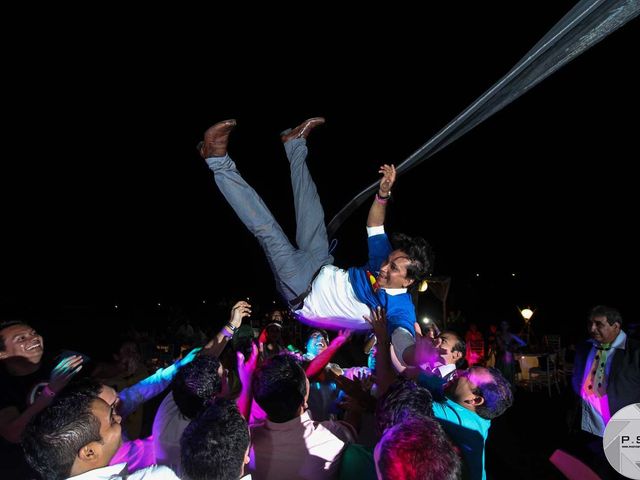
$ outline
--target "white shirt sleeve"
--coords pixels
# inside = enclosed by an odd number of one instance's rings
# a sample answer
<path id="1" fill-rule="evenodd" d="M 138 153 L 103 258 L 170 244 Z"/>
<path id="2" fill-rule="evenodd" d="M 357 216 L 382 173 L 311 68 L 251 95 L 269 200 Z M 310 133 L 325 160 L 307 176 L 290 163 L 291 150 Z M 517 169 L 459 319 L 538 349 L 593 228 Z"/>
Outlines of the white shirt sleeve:
<path id="1" fill-rule="evenodd" d="M 368 237 L 385 233 L 384 226 L 385 225 L 380 225 L 382 226 L 377 226 L 371 227 L 367 226 L 367 233 Z"/>

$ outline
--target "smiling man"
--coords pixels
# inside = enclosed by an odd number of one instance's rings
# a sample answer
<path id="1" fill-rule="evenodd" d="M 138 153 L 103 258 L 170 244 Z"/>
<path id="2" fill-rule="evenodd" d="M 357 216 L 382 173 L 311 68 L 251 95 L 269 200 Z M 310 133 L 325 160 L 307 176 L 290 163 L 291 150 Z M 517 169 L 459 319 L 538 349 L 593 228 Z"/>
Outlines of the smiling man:
<path id="1" fill-rule="evenodd" d="M 640 403 L 640 342 L 628 336 L 623 330 L 623 319 L 619 311 L 611 307 L 600 305 L 591 310 L 588 317 L 587 328 L 591 339 L 577 346 L 576 351 L 572 383 L 579 400 L 578 413 L 577 417 L 580 421 L 577 431 L 571 439 L 573 453 L 588 464 L 602 478 L 618 478 L 605 457 L 602 439 L 605 428 L 610 419 L 617 411 L 630 404 Z"/>
<path id="2" fill-rule="evenodd" d="M 296 247 L 292 244 L 258 194 L 245 182 L 227 152 L 228 137 L 237 123 L 233 119 L 222 121 L 209 128 L 199 146 L 200 153 L 214 174 L 216 184 L 239 218 L 258 240 L 265 253 L 274 275 L 277 288 L 299 320 L 314 327 L 335 329 L 370 330 L 370 324 L 363 317 L 369 315 L 372 308 L 386 307 L 389 330 L 396 354 L 405 363 L 413 363 L 415 336 L 415 311 L 409 291 L 428 275 L 432 267 L 432 251 L 425 239 L 399 235 L 393 238 L 393 247 L 384 230 L 386 207 L 396 176 L 394 165 L 383 165 L 378 172 L 382 174 L 378 191 L 370 208 L 367 220 L 369 259 L 366 265 L 345 270 L 334 266 L 330 252 L 323 210 L 316 188 L 306 164 L 307 151 L 306 140 L 312 130 L 325 122 L 324 118 L 316 117 L 307 120 L 293 129 L 286 130 L 281 137 L 290 166 L 296 217 Z"/>
<path id="3" fill-rule="evenodd" d="M 71 377 L 81 368 L 82 358 L 78 356 L 69 357 L 63 360 L 57 369 L 55 378 L 51 378 L 51 367 L 43 366 L 44 344 L 43 338 L 28 324 L 19 320 L 0 321 L 0 478 L 22 478 L 29 474 L 29 469 L 25 462 L 18 444 L 26 425 L 31 418 L 50 404 L 53 398 L 66 384 Z"/>

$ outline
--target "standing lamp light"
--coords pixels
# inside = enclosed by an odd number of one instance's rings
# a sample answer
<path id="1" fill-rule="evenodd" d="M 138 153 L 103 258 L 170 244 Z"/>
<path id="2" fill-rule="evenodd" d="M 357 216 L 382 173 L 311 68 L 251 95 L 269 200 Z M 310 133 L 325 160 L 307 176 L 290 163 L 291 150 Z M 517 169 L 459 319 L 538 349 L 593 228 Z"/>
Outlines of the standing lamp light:
<path id="1" fill-rule="evenodd" d="M 531 319 L 534 313 L 534 311 L 529 308 L 520 309 L 518 306 L 518 309 L 520 313 L 524 320 L 526 328 L 526 341 L 528 346 L 530 342 L 531 324 Z"/>

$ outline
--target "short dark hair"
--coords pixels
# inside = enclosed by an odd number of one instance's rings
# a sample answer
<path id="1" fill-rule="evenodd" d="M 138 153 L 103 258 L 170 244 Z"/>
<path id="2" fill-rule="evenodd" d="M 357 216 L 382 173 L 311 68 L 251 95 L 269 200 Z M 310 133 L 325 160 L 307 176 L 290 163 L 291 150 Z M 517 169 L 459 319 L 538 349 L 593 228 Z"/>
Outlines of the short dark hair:
<path id="1" fill-rule="evenodd" d="M 457 341 L 455 345 L 451 349 L 452 352 L 459 352 L 463 355 L 455 362 L 456 368 L 462 368 L 465 361 L 466 349 L 466 344 L 462 336 L 456 332 L 452 330 L 446 330 L 440 333 L 441 336 L 444 333 L 455 335 Z"/>
<path id="2" fill-rule="evenodd" d="M 76 457 L 81 448 L 92 442 L 101 442 L 100 427 L 100 422 L 92 412 L 92 402 L 100 400 L 94 397 L 77 392 L 69 394 L 64 394 L 56 398 L 52 404 L 35 416 L 27 426 L 22 439 L 22 445 L 26 459 L 30 466 L 40 474 L 42 478 L 50 480 L 64 480 L 70 476 L 72 467 Z"/>
<path id="3" fill-rule="evenodd" d="M 77 393 L 96 398 L 98 398 L 103 388 L 103 384 L 94 378 L 90 377 L 74 377 L 64 389 L 64 394 Z"/>
<path id="4" fill-rule="evenodd" d="M 21 325 L 30 326 L 26 322 L 19 320 L 7 320 L 0 322 L 0 352 L 5 351 L 6 349 L 6 345 L 2 334 L 2 330 L 15 325 Z"/>
<path id="5" fill-rule="evenodd" d="M 203 412 L 192 421 L 185 429 L 181 438 L 181 463 L 183 472 L 192 480 L 237 480 L 241 472 L 245 456 L 250 440 L 247 423 L 241 415 L 234 402 L 224 399 L 217 399 L 210 403 Z"/>
<path id="6" fill-rule="evenodd" d="M 379 458 L 377 464 L 382 480 L 452 480 L 461 478 L 461 461 L 453 446 L 436 420 L 429 418 L 409 418 L 388 430 L 379 442 Z"/>
<path id="7" fill-rule="evenodd" d="M 216 357 L 208 355 L 200 355 L 191 362 L 180 369 L 173 380 L 172 387 L 173 396 L 175 403 L 182 414 L 189 419 L 193 419 L 207 404 L 212 399 L 214 395 L 220 393 L 222 383 L 218 371 L 220 363 Z"/>
<path id="8" fill-rule="evenodd" d="M 304 371 L 297 361 L 289 354 L 282 354 L 270 358 L 256 371 L 253 380 L 253 390 L 254 398 L 258 404 L 267 414 L 269 420 L 277 423 L 281 423 L 291 420 L 296 417 L 297 411 L 304 402 L 306 394 L 306 376 Z"/>
<path id="9" fill-rule="evenodd" d="M 433 271 L 434 255 L 433 251 L 428 242 L 421 237 L 412 237 L 402 233 L 397 233 L 392 235 L 391 242 L 394 248 L 405 253 L 410 260 L 410 264 L 407 268 L 407 278 L 415 280 L 410 288 L 415 288 L 419 282 L 425 279 Z"/>
<path id="10" fill-rule="evenodd" d="M 471 392 L 475 395 L 481 396 L 485 402 L 475 408 L 476 414 L 483 418 L 490 420 L 503 414 L 513 403 L 513 395 L 511 387 L 509 383 L 503 376 L 499 370 L 490 367 L 486 368 L 491 374 L 495 383 L 489 382 L 478 386 Z"/>
<path id="11" fill-rule="evenodd" d="M 612 326 L 616 323 L 619 323 L 622 329 L 623 324 L 623 320 L 621 314 L 617 309 L 603 305 L 599 305 L 592 308 L 589 314 L 589 318 L 590 320 L 596 317 L 602 316 L 606 317 L 608 324 Z"/>
<path id="12" fill-rule="evenodd" d="M 376 422 L 376 429 L 379 435 L 383 434 L 385 430 L 409 418 L 433 417 L 433 409 L 432 405 L 433 401 L 431 393 L 426 388 L 419 386 L 413 381 L 399 376 L 388 389 L 386 395 L 378 401 L 375 414 Z"/>

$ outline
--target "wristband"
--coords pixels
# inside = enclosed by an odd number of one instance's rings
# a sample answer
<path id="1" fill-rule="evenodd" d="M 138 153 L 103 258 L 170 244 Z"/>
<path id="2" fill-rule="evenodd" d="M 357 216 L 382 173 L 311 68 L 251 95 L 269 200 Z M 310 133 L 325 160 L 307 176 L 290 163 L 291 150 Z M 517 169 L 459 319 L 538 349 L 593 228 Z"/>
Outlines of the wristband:
<path id="1" fill-rule="evenodd" d="M 384 205 L 388 202 L 389 197 L 380 197 L 376 192 L 375 201 L 378 203 Z"/>
<path id="2" fill-rule="evenodd" d="M 234 330 L 233 326 L 229 325 L 225 325 L 222 330 L 222 334 L 226 337 L 230 339 L 231 338 L 234 336 Z"/>

